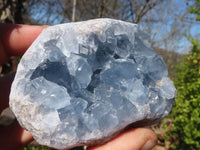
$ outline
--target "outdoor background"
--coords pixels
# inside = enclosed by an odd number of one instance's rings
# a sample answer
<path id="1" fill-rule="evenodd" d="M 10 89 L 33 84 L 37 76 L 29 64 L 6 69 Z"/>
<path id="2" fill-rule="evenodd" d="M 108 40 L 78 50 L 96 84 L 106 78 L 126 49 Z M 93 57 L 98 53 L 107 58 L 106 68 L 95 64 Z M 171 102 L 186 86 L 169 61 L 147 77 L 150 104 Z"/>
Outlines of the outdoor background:
<path id="1" fill-rule="evenodd" d="M 159 140 L 157 145 L 153 150 L 183 149 L 190 150 L 196 150 L 200 149 L 200 41 L 200 0 L 0 0 L 0 22 L 3 23 L 50 25 L 80 21 L 97 18 L 111 18 L 118 19 L 138 24 L 140 29 L 146 32 L 150 35 L 150 40 L 152 46 L 158 54 L 162 55 L 168 67 L 170 77 L 174 82 L 178 92 L 175 105 L 171 113 L 161 122 L 151 127 L 157 135 Z M 15 71 L 20 58 L 12 57 L 8 62 L 0 67 L 0 77 L 4 75 Z M 7 111 L 0 115 L 0 129 L 12 122 L 12 117 Z M 40 150 L 51 149 L 38 145 L 34 142 L 23 149 L 25 150 Z"/>

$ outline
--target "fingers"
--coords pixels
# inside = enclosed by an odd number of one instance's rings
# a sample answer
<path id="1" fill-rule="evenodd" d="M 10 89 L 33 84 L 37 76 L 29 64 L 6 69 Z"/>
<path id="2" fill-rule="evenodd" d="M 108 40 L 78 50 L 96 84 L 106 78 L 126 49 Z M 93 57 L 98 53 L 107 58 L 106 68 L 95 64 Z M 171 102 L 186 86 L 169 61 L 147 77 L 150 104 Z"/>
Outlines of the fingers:
<path id="1" fill-rule="evenodd" d="M 0 65 L 4 63 L 10 57 L 8 56 L 16 55 L 18 56 L 23 54 L 26 50 L 32 43 L 39 34 L 40 34 L 43 29 L 47 27 L 48 26 L 34 26 L 26 25 L 6 24 L 0 24 Z M 0 104 L 1 102 L 0 109 L 0 113 L 4 108 L 8 107 L 8 101 L 11 83 L 12 83 L 14 75 L 9 75 L 2 78 L 0 78 Z"/>
<path id="2" fill-rule="evenodd" d="M 28 132 L 21 128 L 17 122 L 13 123 L 15 124 L 10 125 L 10 126 L 0 130 L 0 143 L 1 149 L 8 150 L 14 150 L 12 149 L 20 150 L 26 145 L 32 141 L 33 140 L 32 135 Z M 0 78 L 0 112 L 6 108 L 7 107 L 8 107 L 9 96 L 11 84 L 13 80 L 14 76 L 14 73 L 13 73 Z"/>
<path id="3" fill-rule="evenodd" d="M 10 56 L 21 56 L 32 43 L 41 32 L 47 26 L 32 26 L 26 25 L 4 24 L 0 24 L 0 65 L 1 65 L 7 61 Z M 20 149 L 33 140 L 33 139 L 30 133 L 24 130 L 20 127 L 18 123 L 16 123 L 6 128 L 2 130 L 0 130 L 0 141 L 1 149 L 10 150 L 16 149 Z M 0 112 L 7 107 L 8 107 L 9 96 L 11 84 L 13 80 L 14 76 L 14 74 L 10 74 L 0 78 Z"/>
<path id="4" fill-rule="evenodd" d="M 20 126 L 16 121 L 15 123 L 4 129 L 1 129 L 0 132 L 0 141 L 1 149 L 6 150 L 20 150 L 25 146 L 30 143 L 33 139 L 32 135 L 27 131 L 26 131 L 20 127 Z"/>
<path id="5" fill-rule="evenodd" d="M 25 25 L 7 24 L 0 24 L 0 65 L 4 63 L 9 57 L 10 56 L 21 56 L 28 48 L 37 37 L 42 31 L 43 29 L 47 27 L 48 26 L 37 26 Z"/>
<path id="6" fill-rule="evenodd" d="M 8 107 L 9 99 L 10 90 L 12 82 L 14 78 L 14 73 L 11 74 L 3 76 L 5 77 L 0 78 L 0 114 L 2 111 L 3 110 Z"/>
<path id="7" fill-rule="evenodd" d="M 154 132 L 151 130 L 147 128 L 138 128 L 127 131 L 121 134 L 112 140 L 100 146 L 99 146 L 88 148 L 88 150 L 148 150 L 152 149 L 155 145 L 157 141 L 157 138 Z"/>

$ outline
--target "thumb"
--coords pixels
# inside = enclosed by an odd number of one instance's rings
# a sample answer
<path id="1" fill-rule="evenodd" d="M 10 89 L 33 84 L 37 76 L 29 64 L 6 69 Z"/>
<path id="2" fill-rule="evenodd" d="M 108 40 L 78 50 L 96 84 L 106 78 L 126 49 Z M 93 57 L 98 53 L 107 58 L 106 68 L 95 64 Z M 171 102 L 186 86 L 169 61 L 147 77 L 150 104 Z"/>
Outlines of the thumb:
<path id="1" fill-rule="evenodd" d="M 88 148 L 88 150 L 149 150 L 153 148 L 156 144 L 157 140 L 157 138 L 154 132 L 151 130 L 147 128 L 136 128 L 131 130 L 130 130 L 123 133 L 118 136 L 110 141 L 100 146 L 92 147 Z"/>

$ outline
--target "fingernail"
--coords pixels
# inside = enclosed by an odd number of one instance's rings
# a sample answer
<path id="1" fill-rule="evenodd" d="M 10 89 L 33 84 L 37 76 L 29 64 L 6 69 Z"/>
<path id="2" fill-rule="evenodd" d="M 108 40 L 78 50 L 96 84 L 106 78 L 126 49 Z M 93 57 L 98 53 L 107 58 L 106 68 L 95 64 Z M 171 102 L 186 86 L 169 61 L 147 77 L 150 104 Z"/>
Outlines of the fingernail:
<path id="1" fill-rule="evenodd" d="M 151 150 L 156 144 L 154 141 L 150 140 L 146 142 L 141 149 L 142 150 Z"/>

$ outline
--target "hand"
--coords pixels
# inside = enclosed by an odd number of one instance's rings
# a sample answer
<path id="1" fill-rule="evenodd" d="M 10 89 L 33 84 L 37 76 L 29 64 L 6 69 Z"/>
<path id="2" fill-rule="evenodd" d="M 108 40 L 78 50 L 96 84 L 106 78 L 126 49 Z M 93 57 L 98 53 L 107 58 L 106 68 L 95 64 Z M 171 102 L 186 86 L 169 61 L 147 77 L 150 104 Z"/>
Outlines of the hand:
<path id="1" fill-rule="evenodd" d="M 20 25 L 4 24 L 0 24 L 0 65 L 6 62 L 10 56 L 21 56 L 46 26 L 38 26 Z M 122 133 L 110 141 L 100 146 L 92 147 L 88 148 L 88 150 L 148 150 L 152 148 L 156 144 L 157 138 L 155 134 L 151 130 L 147 128 L 136 128 Z M 33 140 L 32 135 L 27 131 L 21 128 L 17 122 L 8 127 L 0 130 L 0 147 L 5 150 L 21 149 L 22 148 Z M 8 107 L 10 87 L 14 77 L 14 73 L 0 78 L 0 112 L 7 107 Z"/>
<path id="2" fill-rule="evenodd" d="M 43 26 L 34 26 L 22 25 L 4 24 L 0 24 L 0 65 L 1 65 L 7 61 L 10 56 L 21 56 L 31 44 L 40 33 L 45 27 Z M 4 150 L 16 150 L 20 149 L 33 140 L 32 135 L 28 132 L 21 128 L 17 122 L 8 127 L 0 130 L 0 148 Z M 9 97 L 10 87 L 14 77 L 14 74 L 10 74 L 0 78 L 0 114 L 7 106 L 8 108 Z"/>

